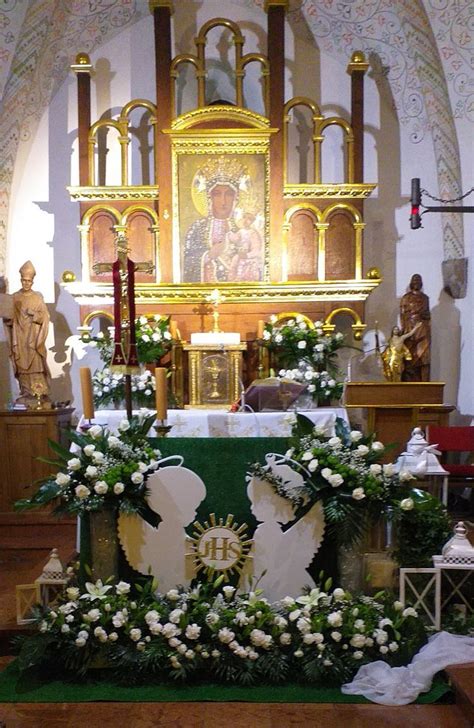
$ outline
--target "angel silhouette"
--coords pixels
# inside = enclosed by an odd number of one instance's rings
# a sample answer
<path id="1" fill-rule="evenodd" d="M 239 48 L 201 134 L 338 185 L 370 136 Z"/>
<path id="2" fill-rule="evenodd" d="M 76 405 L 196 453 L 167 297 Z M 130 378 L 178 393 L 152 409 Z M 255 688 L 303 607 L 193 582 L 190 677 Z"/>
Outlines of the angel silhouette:
<path id="1" fill-rule="evenodd" d="M 198 506 L 206 496 L 206 488 L 200 477 L 187 468 L 173 465 L 162 468 L 148 478 L 147 484 L 149 491 L 148 504 L 162 519 L 157 528 L 151 525 L 137 514 L 120 514 L 118 527 L 120 541 L 128 561 L 134 569 L 145 575 L 152 574 L 158 581 L 159 592 L 165 592 L 177 585 L 188 585 L 193 575 L 191 570 L 186 567 L 187 535 L 185 529 L 194 520 Z"/>

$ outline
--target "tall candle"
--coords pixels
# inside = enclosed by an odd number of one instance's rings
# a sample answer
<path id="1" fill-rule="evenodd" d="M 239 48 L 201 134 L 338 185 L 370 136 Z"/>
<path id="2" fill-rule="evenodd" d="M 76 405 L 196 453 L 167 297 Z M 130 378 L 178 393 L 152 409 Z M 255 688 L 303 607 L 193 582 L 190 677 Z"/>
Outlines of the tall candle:
<path id="1" fill-rule="evenodd" d="M 257 337 L 258 339 L 262 339 L 263 338 L 264 326 L 264 322 L 263 320 L 259 320 L 258 323 L 257 333 Z"/>
<path id="2" fill-rule="evenodd" d="M 84 418 L 90 420 L 95 417 L 95 413 L 93 399 L 93 392 L 91 371 L 89 367 L 80 367 L 80 379 L 83 410 L 83 414 Z"/>
<path id="3" fill-rule="evenodd" d="M 156 404 L 157 419 L 163 421 L 167 419 L 167 370 L 163 367 L 158 367 L 155 370 Z"/>
<path id="4" fill-rule="evenodd" d="M 177 322 L 173 320 L 170 320 L 170 332 L 173 339 L 174 340 L 178 340 L 179 338 L 179 334 L 177 324 Z"/>

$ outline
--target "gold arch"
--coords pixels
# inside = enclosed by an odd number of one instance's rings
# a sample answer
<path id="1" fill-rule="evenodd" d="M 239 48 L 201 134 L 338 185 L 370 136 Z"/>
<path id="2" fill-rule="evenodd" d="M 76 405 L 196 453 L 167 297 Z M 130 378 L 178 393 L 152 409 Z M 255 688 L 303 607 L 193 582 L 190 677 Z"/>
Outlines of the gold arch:
<path id="1" fill-rule="evenodd" d="M 276 324 L 286 320 L 294 319 L 298 318 L 303 320 L 307 324 L 308 328 L 313 329 L 315 328 L 314 323 L 309 317 L 303 314 L 296 312 L 282 312 L 276 315 Z"/>
<path id="2" fill-rule="evenodd" d="M 321 222 L 322 216 L 321 210 L 313 204 L 304 202 L 303 203 L 299 203 L 292 206 L 286 210 L 284 218 L 284 222 L 288 224 L 291 223 L 291 219 L 296 212 L 303 210 L 307 210 L 311 212 L 315 215 L 316 222 Z"/>
<path id="3" fill-rule="evenodd" d="M 354 219 L 355 223 L 363 223 L 363 221 L 360 212 L 352 204 L 348 203 L 337 202 L 328 206 L 323 212 L 321 219 L 322 222 L 327 222 L 329 217 L 335 210 L 340 209 L 345 210 L 351 214 Z"/>
<path id="4" fill-rule="evenodd" d="M 140 212 L 144 213 L 150 217 L 156 227 L 159 225 L 159 218 L 156 212 L 153 208 L 144 205 L 138 204 L 134 204 L 124 210 L 121 217 L 121 225 L 127 225 L 130 217 L 132 215 L 136 212 Z"/>
<path id="5" fill-rule="evenodd" d="M 325 333 L 332 333 L 335 329 L 335 324 L 332 323 L 333 318 L 337 315 L 343 313 L 349 314 L 352 318 L 354 323 L 351 326 L 354 338 L 357 341 L 361 340 L 363 332 L 367 326 L 362 321 L 358 313 L 353 309 L 349 307 L 341 307 L 331 311 L 325 320 L 322 328 Z"/>
<path id="6" fill-rule="evenodd" d="M 323 118 L 319 107 L 311 98 L 304 96 L 297 96 L 287 101 L 283 110 L 284 115 L 283 132 L 283 170 L 284 184 L 288 184 L 288 139 L 289 135 L 288 131 L 290 120 L 290 112 L 299 106 L 307 107 L 312 113 L 312 121 L 313 157 L 313 183 L 320 183 L 321 179 L 321 169 L 320 148 L 322 137 L 318 137 L 318 124 Z"/>
<path id="7" fill-rule="evenodd" d="M 114 319 L 113 314 L 107 311 L 103 310 L 95 310 L 86 314 L 83 321 L 83 326 L 89 326 L 91 321 L 95 319 L 100 317 L 104 317 L 108 319 L 113 323 Z"/>
<path id="8" fill-rule="evenodd" d="M 173 131 L 182 131 L 193 127 L 204 122 L 217 121 L 230 121 L 240 125 L 244 124 L 254 129 L 269 132 L 269 120 L 256 112 L 240 107 L 236 107 L 224 105 L 214 105 L 201 108 L 182 114 L 172 122 L 171 127 Z M 240 133 L 245 130 L 239 130 Z"/>
<path id="9" fill-rule="evenodd" d="M 121 216 L 119 211 L 116 208 L 109 205 L 98 204 L 88 209 L 84 214 L 81 220 L 81 225 L 90 225 L 91 220 L 94 215 L 100 212 L 105 212 L 109 213 L 115 218 L 116 224 L 120 224 L 121 220 Z"/>

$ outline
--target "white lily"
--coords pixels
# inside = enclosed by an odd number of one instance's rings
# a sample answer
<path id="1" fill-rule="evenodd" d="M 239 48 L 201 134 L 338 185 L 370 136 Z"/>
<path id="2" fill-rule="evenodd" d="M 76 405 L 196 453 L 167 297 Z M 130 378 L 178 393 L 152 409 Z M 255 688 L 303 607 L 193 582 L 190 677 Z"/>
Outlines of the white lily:
<path id="1" fill-rule="evenodd" d="M 81 595 L 80 599 L 87 599 L 91 600 L 97 599 L 101 600 L 106 598 L 107 592 L 113 587 L 110 585 L 104 585 L 102 580 L 98 579 L 95 584 L 91 582 L 86 582 L 85 586 L 88 593 Z"/>

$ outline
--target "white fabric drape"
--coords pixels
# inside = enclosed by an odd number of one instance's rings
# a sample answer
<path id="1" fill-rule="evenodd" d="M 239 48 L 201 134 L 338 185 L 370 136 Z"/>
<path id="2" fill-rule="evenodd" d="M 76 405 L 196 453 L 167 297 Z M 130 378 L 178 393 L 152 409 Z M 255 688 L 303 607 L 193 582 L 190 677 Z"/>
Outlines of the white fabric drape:
<path id="1" fill-rule="evenodd" d="M 391 667 L 383 661 L 378 661 L 362 666 L 351 683 L 343 685 L 341 689 L 344 694 L 355 695 L 361 695 L 374 702 L 384 705 L 405 705 L 414 701 L 420 693 L 427 692 L 430 688 L 434 675 L 449 665 L 474 662 L 474 637 L 459 635 L 454 635 L 447 632 L 439 632 L 431 637 L 428 642 L 413 659 L 410 665 L 403 667 Z"/>

